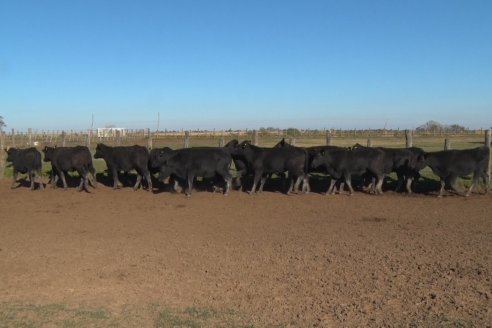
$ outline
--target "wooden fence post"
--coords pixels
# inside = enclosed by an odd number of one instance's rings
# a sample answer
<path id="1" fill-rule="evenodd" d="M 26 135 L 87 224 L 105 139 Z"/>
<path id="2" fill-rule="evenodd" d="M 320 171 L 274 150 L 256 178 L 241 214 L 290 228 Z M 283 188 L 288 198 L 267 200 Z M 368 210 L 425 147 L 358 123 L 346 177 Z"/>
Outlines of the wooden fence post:
<path id="1" fill-rule="evenodd" d="M 149 150 L 150 148 L 150 151 L 153 147 L 153 140 L 150 130 L 150 128 L 148 128 L 147 131 L 147 146 Z"/>
<path id="2" fill-rule="evenodd" d="M 489 148 L 489 152 L 491 148 L 491 130 L 489 129 L 488 128 L 485 132 L 485 147 Z M 490 180 L 491 172 L 491 168 L 490 157 L 489 159 L 489 164 L 487 172 L 489 178 Z"/>
<path id="3" fill-rule="evenodd" d="M 189 148 L 189 140 L 190 136 L 189 135 L 189 131 L 185 131 L 184 142 L 184 148 Z"/>
<path id="4" fill-rule="evenodd" d="M 0 131 L 0 179 L 3 179 L 4 175 L 5 163 L 5 153 L 4 148 L 5 150 L 4 139 L 4 135 L 3 131 Z"/>
<path id="5" fill-rule="evenodd" d="M 258 132 L 257 130 L 253 130 L 252 139 L 252 144 L 256 146 L 258 145 Z"/>
<path id="6" fill-rule="evenodd" d="M 28 130 L 28 144 L 31 148 L 33 144 L 32 141 L 32 130 L 30 127 Z"/>
<path id="7" fill-rule="evenodd" d="M 15 135 L 15 131 L 13 127 L 12 130 L 12 138 L 11 143 L 12 141 L 12 147 L 16 147 Z"/>
<path id="8" fill-rule="evenodd" d="M 92 134 L 92 130 L 90 129 L 88 129 L 87 135 L 86 146 L 89 147 L 90 147 L 91 143 Z"/>
<path id="9" fill-rule="evenodd" d="M 121 146 L 121 132 L 120 130 L 116 130 L 115 132 L 116 134 L 115 141 L 115 145 L 117 146 Z"/>
<path id="10" fill-rule="evenodd" d="M 450 150 L 451 148 L 451 143 L 449 139 L 447 138 L 445 138 L 444 143 L 444 150 Z"/>
<path id="11" fill-rule="evenodd" d="M 411 130 L 405 130 L 405 140 L 406 140 L 405 144 L 406 148 L 414 147 L 413 146 L 413 134 Z"/>
<path id="12" fill-rule="evenodd" d="M 332 144 L 332 137 L 330 132 L 328 131 L 326 131 L 326 144 L 327 146 L 331 146 Z"/>
<path id="13" fill-rule="evenodd" d="M 62 147 L 65 147 L 66 145 L 66 135 L 65 131 L 62 131 L 61 135 L 62 139 Z"/>
<path id="14" fill-rule="evenodd" d="M 372 142 L 371 138 L 368 138 L 367 141 L 367 147 L 372 147 Z"/>

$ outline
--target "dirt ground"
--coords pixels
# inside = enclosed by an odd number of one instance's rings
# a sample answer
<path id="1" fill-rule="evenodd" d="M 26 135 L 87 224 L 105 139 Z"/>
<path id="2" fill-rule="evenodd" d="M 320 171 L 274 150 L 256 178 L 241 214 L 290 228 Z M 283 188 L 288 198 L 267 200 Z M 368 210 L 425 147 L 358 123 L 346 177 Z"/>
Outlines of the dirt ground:
<path id="1" fill-rule="evenodd" d="M 115 191 L 101 184 L 89 193 L 50 188 L 32 192 L 24 187 L 10 190 L 10 181 L 4 178 L 0 183 L 0 326 L 30 321 L 36 326 L 57 326 L 57 316 L 69 323 L 59 312 L 46 310 L 42 315 L 25 309 L 104 309 L 99 312 L 90 312 L 92 326 L 106 326 L 111 319 L 114 326 L 233 326 L 352 327 L 411 326 L 485 327 L 492 325 L 492 197 L 476 195 L 471 197 L 449 196 L 441 199 L 428 195 L 407 196 L 390 192 L 380 197 L 359 193 L 351 197 L 343 195 L 327 196 L 315 193 L 289 196 L 274 191 L 252 196 L 235 191 L 226 197 L 217 193 L 195 192 L 190 199 L 181 194 L 136 192 L 128 188 Z M 70 317 L 76 323 L 82 312 L 78 311 Z M 178 317 L 177 312 L 188 314 L 187 320 Z"/>

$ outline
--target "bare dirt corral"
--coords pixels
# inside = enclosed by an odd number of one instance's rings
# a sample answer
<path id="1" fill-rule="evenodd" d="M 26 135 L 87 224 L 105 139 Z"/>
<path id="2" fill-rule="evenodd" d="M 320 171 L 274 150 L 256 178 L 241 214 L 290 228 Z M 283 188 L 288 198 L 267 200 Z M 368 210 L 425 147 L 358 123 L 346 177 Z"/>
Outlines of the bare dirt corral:
<path id="1" fill-rule="evenodd" d="M 5 327 L 10 322 L 32 319 L 40 325 L 56 323 L 34 312 L 19 314 L 29 306 L 39 307 L 58 304 L 58 310 L 79 308 L 104 309 L 100 317 L 94 316 L 91 326 L 104 326 L 111 321 L 116 326 L 316 326 L 327 327 L 350 326 L 490 326 L 492 322 L 492 197 L 475 195 L 471 197 L 450 196 L 439 199 L 428 195 L 407 196 L 391 193 L 379 197 L 358 193 L 354 196 L 325 196 L 318 194 L 288 196 L 271 192 L 252 196 L 234 191 L 227 197 L 209 192 L 195 192 L 189 200 L 181 194 L 134 192 L 130 188 L 114 191 L 102 185 L 90 193 L 49 189 L 31 192 L 27 188 L 9 189 L 10 181 L 4 179 L 0 184 L 0 317 Z M 187 309 L 188 319 L 179 319 L 176 314 L 179 309 Z M 78 321 L 75 313 L 70 319 Z"/>

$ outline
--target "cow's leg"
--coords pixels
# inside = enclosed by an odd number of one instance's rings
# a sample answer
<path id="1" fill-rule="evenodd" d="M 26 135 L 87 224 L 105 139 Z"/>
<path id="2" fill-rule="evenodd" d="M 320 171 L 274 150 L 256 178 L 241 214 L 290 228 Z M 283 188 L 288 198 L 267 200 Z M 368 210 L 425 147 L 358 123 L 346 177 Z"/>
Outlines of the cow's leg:
<path id="1" fill-rule="evenodd" d="M 260 182 L 260 186 L 258 190 L 258 193 L 262 193 L 263 191 L 264 184 L 266 183 L 267 178 L 266 176 L 262 176 Z"/>
<path id="2" fill-rule="evenodd" d="M 237 187 L 241 192 L 242 188 L 242 185 L 241 176 L 236 176 L 234 179 L 234 184 L 235 188 Z"/>
<path id="3" fill-rule="evenodd" d="M 142 176 L 141 174 L 137 172 L 137 177 L 136 182 L 133 188 L 134 191 L 138 190 L 140 185 L 141 185 Z"/>
<path id="4" fill-rule="evenodd" d="M 63 187 L 66 191 L 68 187 L 66 181 L 65 174 L 63 170 L 60 170 L 59 174 L 61 178 L 63 185 Z"/>
<path id="5" fill-rule="evenodd" d="M 85 172 L 84 181 L 84 187 L 87 192 L 89 192 L 89 172 L 87 171 Z"/>
<path id="6" fill-rule="evenodd" d="M 88 189 L 88 174 L 87 172 L 83 172 L 81 173 L 80 174 L 80 183 L 77 189 L 79 192 L 85 189 L 86 191 L 90 191 Z"/>
<path id="7" fill-rule="evenodd" d="M 471 185 L 469 189 L 467 191 L 465 195 L 466 197 L 470 196 L 475 185 L 478 185 L 480 177 L 480 172 L 475 172 L 473 176 L 473 180 Z"/>
<path id="8" fill-rule="evenodd" d="M 225 189 L 224 194 L 226 197 L 229 193 L 232 183 L 232 177 L 227 171 L 225 172 L 219 173 L 222 177 L 224 180 L 226 184 L 226 188 Z"/>
<path id="9" fill-rule="evenodd" d="M 33 191 L 35 186 L 34 184 L 34 180 L 33 173 L 30 169 L 28 172 L 28 176 L 30 181 L 30 190 L 32 190 Z"/>
<path id="10" fill-rule="evenodd" d="M 227 176 L 226 183 L 226 189 L 224 195 L 228 195 L 232 185 L 232 178 L 230 175 L 228 178 Z"/>
<path id="11" fill-rule="evenodd" d="M 307 194 L 308 193 L 311 191 L 309 180 L 309 176 L 310 175 L 306 174 L 303 179 L 303 184 L 302 191 Z"/>
<path id="12" fill-rule="evenodd" d="M 482 173 L 482 175 L 484 183 L 484 187 L 485 189 L 484 194 L 488 194 L 490 187 L 490 177 L 487 171 L 486 171 Z"/>
<path id="13" fill-rule="evenodd" d="M 249 194 L 254 194 L 256 190 L 256 187 L 262 176 L 262 172 L 255 172 L 254 177 L 253 184 L 251 190 L 250 189 Z"/>
<path id="14" fill-rule="evenodd" d="M 94 166 L 91 165 L 89 169 L 90 172 L 92 177 L 89 181 L 93 188 L 97 188 L 97 184 L 96 173 Z"/>
<path id="15" fill-rule="evenodd" d="M 412 194 L 412 188 L 411 188 L 414 178 L 415 177 L 410 176 L 407 178 L 406 185 L 406 190 L 408 194 Z"/>
<path id="16" fill-rule="evenodd" d="M 153 189 L 152 183 L 151 176 L 149 171 L 145 172 L 144 171 L 144 175 L 147 182 L 148 187 L 148 191 L 152 191 Z"/>
<path id="17" fill-rule="evenodd" d="M 189 198 L 191 195 L 193 186 L 194 176 L 195 175 L 189 174 L 188 175 L 187 181 L 188 183 L 188 188 L 186 192 L 186 194 Z"/>
<path id="18" fill-rule="evenodd" d="M 56 189 L 57 187 L 58 179 L 59 181 L 60 177 L 59 174 L 54 174 L 53 172 L 52 187 L 52 188 Z"/>
<path id="19" fill-rule="evenodd" d="M 117 189 L 122 185 L 120 181 L 119 182 L 118 173 L 118 169 L 117 171 L 114 167 L 112 170 L 113 182 L 113 189 Z"/>
<path id="20" fill-rule="evenodd" d="M 343 181 L 340 181 L 340 183 L 338 187 L 338 193 L 339 195 L 343 194 L 343 189 L 345 189 L 345 180 L 341 180 Z M 336 184 L 334 190 L 333 188 L 333 193 L 336 193 L 337 189 L 336 191 Z M 334 181 L 337 182 L 339 181 Z"/>
<path id="21" fill-rule="evenodd" d="M 377 183 L 373 184 L 375 185 L 375 189 L 374 190 L 375 194 L 383 194 L 382 187 L 384 180 L 384 175 L 377 177 Z"/>
<path id="22" fill-rule="evenodd" d="M 14 167 L 13 172 L 13 177 L 11 187 L 11 189 L 15 189 L 16 187 L 17 178 L 18 174 L 17 170 Z"/>
<path id="23" fill-rule="evenodd" d="M 289 179 L 290 183 L 289 184 L 289 188 L 287 192 L 288 195 L 291 194 L 294 189 L 294 179 L 292 175 L 293 174 L 289 174 Z"/>
<path id="24" fill-rule="evenodd" d="M 438 196 L 439 198 L 443 196 L 444 191 L 446 183 L 444 178 L 441 178 L 440 180 L 441 186 Z"/>
<path id="25" fill-rule="evenodd" d="M 328 195 L 332 194 L 334 189 L 336 185 L 336 180 L 333 176 L 332 178 L 331 176 L 330 183 L 327 190 L 325 194 Z"/>
<path id="26" fill-rule="evenodd" d="M 77 189 L 79 192 L 83 190 L 84 188 L 85 181 L 87 177 L 87 170 L 86 172 L 85 168 L 82 168 L 78 173 L 80 177 L 80 182 L 78 187 L 77 188 Z"/>
<path id="27" fill-rule="evenodd" d="M 39 185 L 39 189 L 42 190 L 44 189 L 42 178 L 42 170 L 40 167 L 37 171 L 37 177 Z"/>
<path id="28" fill-rule="evenodd" d="M 346 183 L 349 189 L 349 194 L 351 197 L 354 193 L 354 190 L 351 183 L 351 175 L 346 173 L 344 175 L 345 179 L 345 183 Z"/>
<path id="29" fill-rule="evenodd" d="M 299 189 L 300 185 L 303 180 L 303 175 L 301 175 L 297 177 L 294 187 L 294 192 L 298 193 L 300 191 Z"/>
<path id="30" fill-rule="evenodd" d="M 178 179 L 174 179 L 174 183 L 173 188 L 174 191 L 179 193 L 181 190 L 181 189 L 177 180 Z"/>

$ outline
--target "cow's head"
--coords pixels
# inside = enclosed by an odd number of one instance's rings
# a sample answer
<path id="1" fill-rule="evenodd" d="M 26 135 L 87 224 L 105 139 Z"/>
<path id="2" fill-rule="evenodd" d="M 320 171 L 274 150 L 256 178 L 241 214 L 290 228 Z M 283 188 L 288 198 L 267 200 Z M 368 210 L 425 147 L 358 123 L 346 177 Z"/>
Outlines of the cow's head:
<path id="1" fill-rule="evenodd" d="M 103 158 L 105 153 L 106 153 L 107 146 L 101 143 L 98 143 L 96 146 L 96 150 L 94 156 L 94 158 L 98 159 L 99 158 Z"/>
<path id="2" fill-rule="evenodd" d="M 244 150 L 249 148 L 253 145 L 252 144 L 250 140 L 244 140 L 244 141 L 238 144 L 237 144 L 236 148 L 239 149 L 240 149 Z"/>
<path id="3" fill-rule="evenodd" d="M 324 160 L 324 158 L 326 154 L 324 149 L 321 149 L 313 154 L 313 159 L 311 163 L 311 167 L 313 168 L 317 168 L 323 164 Z"/>
<path id="4" fill-rule="evenodd" d="M 166 147 L 162 147 L 164 148 L 160 148 L 152 149 L 150 153 L 150 164 L 152 168 L 158 168 L 166 165 L 167 164 L 167 160 L 173 152 L 172 148 Z"/>
<path id="5" fill-rule="evenodd" d="M 225 144 L 224 148 L 230 148 L 232 149 L 236 147 L 239 143 L 237 139 L 234 139 L 230 141 L 226 144 Z"/>
<path id="6" fill-rule="evenodd" d="M 275 148 L 284 148 L 284 147 L 289 145 L 290 144 L 286 143 L 285 138 L 281 138 L 283 139 L 279 141 L 274 147 Z"/>
<path id="7" fill-rule="evenodd" d="M 6 161 L 9 162 L 15 161 L 14 160 L 16 156 L 17 150 L 17 149 L 12 147 L 8 147 L 3 150 L 7 153 L 7 157 Z"/>
<path id="8" fill-rule="evenodd" d="M 45 146 L 42 151 L 44 155 L 44 157 L 43 161 L 48 162 L 52 160 L 53 153 L 55 149 L 55 147 L 51 147 Z"/>

